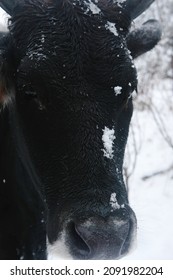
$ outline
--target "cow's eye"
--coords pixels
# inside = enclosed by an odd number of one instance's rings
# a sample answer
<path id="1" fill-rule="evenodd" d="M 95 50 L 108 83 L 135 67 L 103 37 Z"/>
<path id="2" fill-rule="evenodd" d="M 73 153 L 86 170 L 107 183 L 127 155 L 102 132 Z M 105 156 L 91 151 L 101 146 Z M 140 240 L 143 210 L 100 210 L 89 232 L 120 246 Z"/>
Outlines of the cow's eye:
<path id="1" fill-rule="evenodd" d="M 37 95 L 36 91 L 35 91 L 31 89 L 32 90 L 25 90 L 25 92 L 26 96 L 30 97 L 34 97 L 32 98 L 37 97 Z"/>
<path id="2" fill-rule="evenodd" d="M 28 83 L 25 81 L 24 83 L 23 79 L 19 79 L 18 82 L 17 87 L 18 85 L 18 92 L 20 93 L 21 97 L 29 99 L 32 98 L 30 99 L 34 98 L 37 98 L 37 93 L 35 89 L 31 84 L 30 82 Z"/>
<path id="3" fill-rule="evenodd" d="M 31 99 L 35 98 L 33 99 L 37 98 L 37 93 L 35 89 L 29 84 L 30 85 L 23 85 L 22 88 L 22 94 L 23 94 L 25 98 L 30 99 Z"/>

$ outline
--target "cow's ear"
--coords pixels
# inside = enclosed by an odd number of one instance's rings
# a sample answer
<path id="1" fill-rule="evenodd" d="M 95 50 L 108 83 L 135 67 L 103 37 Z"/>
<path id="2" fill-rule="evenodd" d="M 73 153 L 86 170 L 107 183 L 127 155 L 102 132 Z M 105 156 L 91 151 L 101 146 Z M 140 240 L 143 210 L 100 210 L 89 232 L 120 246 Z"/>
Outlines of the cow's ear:
<path id="1" fill-rule="evenodd" d="M 131 52 L 132 57 L 135 58 L 150 50 L 158 43 L 161 38 L 161 33 L 162 35 L 161 28 L 161 27 L 158 21 L 153 19 L 151 20 L 149 20 L 142 25 L 141 28 L 133 30 L 134 31 L 130 32 L 127 38 L 127 44 L 128 48 Z"/>
<path id="2" fill-rule="evenodd" d="M 14 88 L 15 82 L 14 84 L 15 78 L 15 68 L 14 63 L 13 50 L 11 38 L 9 37 L 7 33 L 0 33 L 0 105 L 3 106 L 7 105 L 11 100 L 12 102 L 12 98 L 14 95 Z"/>

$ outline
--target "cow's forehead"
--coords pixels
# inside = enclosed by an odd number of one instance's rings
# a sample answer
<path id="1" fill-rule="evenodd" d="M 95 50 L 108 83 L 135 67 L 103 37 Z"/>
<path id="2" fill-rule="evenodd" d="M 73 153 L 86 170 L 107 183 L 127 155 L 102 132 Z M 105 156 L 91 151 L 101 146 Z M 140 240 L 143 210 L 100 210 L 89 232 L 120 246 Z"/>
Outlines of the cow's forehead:
<path id="1" fill-rule="evenodd" d="M 12 23 L 10 29 L 13 36 L 21 58 L 27 56 L 32 60 L 37 60 L 39 66 L 42 60 L 47 60 L 53 55 L 61 59 L 61 58 L 73 61 L 74 58 L 80 57 L 80 66 L 85 59 L 81 59 L 82 54 L 86 58 L 89 56 L 99 60 L 101 56 L 107 58 L 111 61 L 115 61 L 115 56 L 125 56 L 128 54 L 125 40 L 127 34 L 124 28 L 119 26 L 119 15 L 123 15 L 122 11 L 118 9 L 118 17 L 116 21 L 116 13 L 114 22 L 111 22 L 101 11 L 96 2 L 89 0 L 72 0 L 68 1 L 64 1 L 63 5 L 49 8 L 44 8 L 36 6 L 34 8 L 34 3 L 28 7 L 24 7 L 16 10 L 16 14 L 12 17 L 11 21 Z M 123 23 L 127 21 L 122 20 Z"/>
<path id="2" fill-rule="evenodd" d="M 103 88 L 110 90 L 117 86 L 126 88 L 130 85 L 134 84 L 133 89 L 136 85 L 136 73 L 132 59 L 126 45 L 125 34 L 114 21 L 112 22 L 102 15 L 99 8 L 92 1 L 82 1 L 74 0 L 66 3 L 61 10 L 51 9 L 47 12 L 40 11 L 34 15 L 30 13 L 31 12 L 26 10 L 24 20 L 21 13 L 20 17 L 12 19 L 12 33 L 16 41 L 22 57 L 19 68 L 27 72 L 27 73 L 36 77 L 36 72 L 43 76 L 46 75 L 46 80 L 53 80 L 61 86 L 74 85 L 78 87 L 83 83 L 88 90 L 90 88 L 87 83 L 92 84 L 92 80 Z M 27 16 L 27 22 L 25 19 Z"/>
<path id="3" fill-rule="evenodd" d="M 92 80 L 95 84 L 99 84 L 104 90 L 108 87 L 114 87 L 118 86 L 123 87 L 127 87 L 127 84 L 132 85 L 134 84 L 133 88 L 136 88 L 136 70 L 134 66 L 133 61 L 125 44 L 121 40 L 114 38 L 116 36 L 109 34 L 111 38 L 107 38 L 102 37 L 101 31 L 99 28 L 98 38 L 83 38 L 80 39 L 72 37 L 63 40 L 56 34 L 51 38 L 43 29 L 38 34 L 37 38 L 33 37 L 30 41 L 25 53 L 25 54 L 20 62 L 19 69 L 31 78 L 42 78 L 45 76 L 46 81 L 53 81 L 60 82 L 60 86 L 63 85 L 67 86 L 68 84 L 73 87 L 81 85 L 82 89 L 86 88 L 91 88 Z M 106 34 L 107 30 L 106 29 L 102 32 Z M 90 83 L 90 87 L 88 87 L 88 83 Z"/>
<path id="4" fill-rule="evenodd" d="M 19 45 L 18 49 L 22 59 L 26 58 L 31 61 L 31 65 L 35 65 L 34 68 L 39 66 L 50 60 L 58 63 L 58 65 L 62 64 L 63 68 L 68 66 L 74 68 L 86 66 L 87 63 L 92 66 L 94 64 L 99 66 L 107 65 L 106 69 L 109 73 L 109 68 L 112 72 L 116 67 L 123 66 L 127 67 L 133 65 L 133 61 L 127 48 L 125 37 L 120 33 L 116 27 L 116 24 L 108 21 L 104 21 L 97 18 L 82 18 L 82 23 L 77 21 L 72 21 L 68 25 L 65 18 L 60 19 L 58 18 L 44 18 L 41 23 L 37 23 L 32 27 L 27 39 L 25 34 L 16 36 L 17 25 L 13 33 L 14 37 Z"/>
<path id="5" fill-rule="evenodd" d="M 11 20 L 12 24 L 11 29 L 17 38 L 19 40 L 25 38 L 29 39 L 35 29 L 46 28 L 48 32 L 54 31 L 53 25 L 60 30 L 66 33 L 75 28 L 74 32 L 77 33 L 86 32 L 93 29 L 90 27 L 105 28 L 111 32 L 115 35 L 125 34 L 126 36 L 129 26 L 129 20 L 127 16 L 124 12 L 120 5 L 115 4 L 115 9 L 109 10 L 109 12 L 105 14 L 97 5 L 97 0 L 93 1 L 89 0 L 67 0 L 62 1 L 52 1 L 53 5 L 49 7 L 44 7 L 43 2 L 41 5 L 41 1 L 38 1 L 37 4 L 32 1 L 27 2 L 24 6 L 20 6 L 16 11 Z M 65 34 L 59 34 L 63 36 Z"/>

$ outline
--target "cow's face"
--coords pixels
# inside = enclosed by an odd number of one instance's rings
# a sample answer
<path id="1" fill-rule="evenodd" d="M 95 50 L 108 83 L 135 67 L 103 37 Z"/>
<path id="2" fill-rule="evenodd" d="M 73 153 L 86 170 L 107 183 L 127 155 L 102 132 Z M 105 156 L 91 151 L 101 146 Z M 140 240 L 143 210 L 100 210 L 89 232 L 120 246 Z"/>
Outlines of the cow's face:
<path id="1" fill-rule="evenodd" d="M 123 180 L 122 169 L 124 151 L 127 139 L 130 120 L 132 115 L 132 94 L 137 88 L 136 72 L 131 56 L 127 47 L 127 35 L 130 21 L 120 5 L 115 5 L 114 23 L 110 22 L 106 12 L 102 13 L 101 9 L 90 1 L 74 1 L 59 1 L 55 4 L 49 3 L 44 6 L 38 2 L 35 6 L 32 0 L 17 8 L 12 18 L 10 41 L 12 41 L 15 65 L 14 69 L 15 81 L 14 85 L 15 99 L 9 107 L 14 125 L 21 128 L 16 132 L 17 145 L 23 145 L 27 151 L 27 161 L 33 164 L 31 168 L 39 179 L 39 191 L 44 200 L 47 211 L 47 228 L 48 250 L 55 255 L 63 244 L 67 253 L 65 257 L 70 257 L 80 259 L 101 259 L 120 258 L 128 252 L 135 234 L 136 226 L 135 216 L 128 203 L 127 194 Z"/>

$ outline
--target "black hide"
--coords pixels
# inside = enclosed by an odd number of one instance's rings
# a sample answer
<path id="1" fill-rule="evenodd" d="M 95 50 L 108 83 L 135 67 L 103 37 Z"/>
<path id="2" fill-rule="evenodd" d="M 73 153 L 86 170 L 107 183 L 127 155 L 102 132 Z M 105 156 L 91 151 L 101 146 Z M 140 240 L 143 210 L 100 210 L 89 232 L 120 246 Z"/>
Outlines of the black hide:
<path id="1" fill-rule="evenodd" d="M 136 218 L 129 205 L 127 194 L 123 178 L 122 169 L 124 154 L 133 107 L 132 102 L 132 94 L 137 88 L 137 78 L 133 58 L 152 48 L 157 42 L 159 38 L 154 38 L 154 43 L 144 47 L 137 35 L 129 33 L 131 16 L 126 9 L 114 3 L 114 17 L 113 24 L 109 21 L 113 15 L 109 10 L 103 10 L 90 1 L 37 1 L 27 0 L 20 3 L 12 9 L 8 35 L 1 34 L 0 43 L 0 99 L 1 103 L 0 126 L 0 205 L 1 209 L 0 220 L 1 225 L 0 242 L 0 259 L 46 259 L 46 241 L 51 246 L 64 236 L 64 243 L 73 259 L 118 259 L 129 252 L 136 230 Z M 105 144 L 105 136 L 109 143 Z M 141 29 L 135 34 L 141 34 Z"/>

